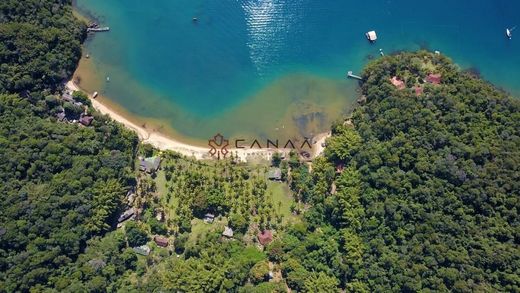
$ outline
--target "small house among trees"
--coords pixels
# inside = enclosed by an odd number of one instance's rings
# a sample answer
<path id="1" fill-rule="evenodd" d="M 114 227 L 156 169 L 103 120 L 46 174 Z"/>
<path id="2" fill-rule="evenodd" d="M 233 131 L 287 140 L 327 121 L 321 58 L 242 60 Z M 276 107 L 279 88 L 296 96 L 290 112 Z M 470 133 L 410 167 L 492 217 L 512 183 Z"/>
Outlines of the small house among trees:
<path id="1" fill-rule="evenodd" d="M 80 123 L 85 126 L 90 126 L 90 125 L 94 119 L 94 117 L 88 115 L 84 115 L 82 114 L 79 120 L 79 124 Z"/>
<path id="2" fill-rule="evenodd" d="M 141 245 L 143 246 L 135 247 L 132 249 L 137 253 L 142 255 L 147 256 L 149 255 L 151 250 L 149 246 L 145 245 Z"/>
<path id="3" fill-rule="evenodd" d="M 204 222 L 208 224 L 213 223 L 215 216 L 213 214 L 209 213 L 207 213 L 204 217 Z"/>
<path id="4" fill-rule="evenodd" d="M 436 85 L 439 85 L 441 82 L 442 75 L 440 74 L 429 74 L 426 78 L 426 82 Z"/>
<path id="5" fill-rule="evenodd" d="M 259 243 L 264 246 L 270 243 L 273 239 L 272 231 L 270 230 L 265 230 L 260 233 L 259 233 L 257 237 L 258 237 Z"/>
<path id="6" fill-rule="evenodd" d="M 269 170 L 268 175 L 268 179 L 272 181 L 281 181 L 282 179 L 282 173 L 280 168 L 273 168 Z"/>
<path id="7" fill-rule="evenodd" d="M 232 238 L 234 234 L 233 229 L 230 229 L 232 228 L 226 226 L 222 234 L 223 236 L 228 238 Z"/>
<path id="8" fill-rule="evenodd" d="M 159 168 L 161 160 L 162 159 L 158 156 L 153 156 L 155 157 L 144 158 L 140 158 L 140 167 L 139 165 L 140 170 L 151 174 L 152 173 L 156 173 Z"/>
<path id="9" fill-rule="evenodd" d="M 394 86 L 400 90 L 404 89 L 406 87 L 404 81 L 400 80 L 398 77 L 394 76 L 390 79 L 390 81 Z"/>
<path id="10" fill-rule="evenodd" d="M 63 101 L 70 102 L 70 103 L 74 103 L 75 101 L 70 92 L 66 92 L 64 93 L 63 93 L 61 97 Z"/>
<path id="11" fill-rule="evenodd" d="M 163 247 L 167 247 L 169 243 L 169 240 L 167 238 L 160 236 L 155 236 L 154 239 L 154 241 L 158 246 Z"/>
<path id="12" fill-rule="evenodd" d="M 65 122 L 66 120 L 66 115 L 64 111 L 60 112 L 59 111 L 56 115 L 57 120 L 61 122 Z"/>
<path id="13" fill-rule="evenodd" d="M 133 209 L 129 209 L 124 212 L 124 213 L 120 215 L 118 219 L 118 223 L 121 223 L 129 219 L 134 216 L 134 211 Z"/>

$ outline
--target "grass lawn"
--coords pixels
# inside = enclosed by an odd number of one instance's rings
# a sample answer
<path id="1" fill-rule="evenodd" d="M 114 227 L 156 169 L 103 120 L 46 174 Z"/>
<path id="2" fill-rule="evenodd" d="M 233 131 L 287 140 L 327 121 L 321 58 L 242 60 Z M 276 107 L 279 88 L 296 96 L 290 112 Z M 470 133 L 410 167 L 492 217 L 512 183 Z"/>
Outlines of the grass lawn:
<path id="1" fill-rule="evenodd" d="M 255 155 L 249 157 L 247 163 L 245 164 L 249 166 L 252 168 L 267 168 L 271 165 L 271 161 L 266 159 L 265 157 L 257 155 Z"/>
<path id="2" fill-rule="evenodd" d="M 157 189 L 157 195 L 162 198 L 165 197 L 166 197 L 167 192 L 166 183 L 165 173 L 163 170 L 159 170 L 155 179 L 155 181 Z"/>
<path id="3" fill-rule="evenodd" d="M 196 218 L 191 221 L 192 226 L 192 230 L 189 236 L 188 243 L 192 243 L 191 244 L 195 243 L 197 239 L 201 237 L 201 236 L 214 231 L 222 232 L 224 230 L 224 226 L 227 224 L 227 220 L 224 216 L 220 222 L 217 217 L 214 222 L 210 224 L 205 223 L 202 219 L 198 219 Z"/>
<path id="4" fill-rule="evenodd" d="M 299 217 L 292 214 L 290 210 L 290 206 L 294 201 L 287 184 L 279 182 L 274 182 L 268 181 L 268 185 L 267 192 L 268 194 L 272 194 L 273 202 L 276 211 L 283 215 L 284 219 L 284 223 L 299 221 Z"/>
<path id="5" fill-rule="evenodd" d="M 167 218 L 171 218 L 175 216 L 175 212 L 178 206 L 178 199 L 172 196 L 167 203 L 167 196 L 168 192 L 167 187 L 167 182 L 165 176 L 165 172 L 161 169 L 157 174 L 155 181 L 157 189 L 156 193 L 158 197 L 159 197 L 165 212 Z"/>

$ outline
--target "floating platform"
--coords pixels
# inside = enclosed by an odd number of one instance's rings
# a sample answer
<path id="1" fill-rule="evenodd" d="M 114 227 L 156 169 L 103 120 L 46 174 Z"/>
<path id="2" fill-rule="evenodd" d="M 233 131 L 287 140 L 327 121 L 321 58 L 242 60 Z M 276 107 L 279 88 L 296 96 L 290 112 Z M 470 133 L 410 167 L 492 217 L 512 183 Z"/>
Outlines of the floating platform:
<path id="1" fill-rule="evenodd" d="M 365 35 L 368 40 L 372 43 L 374 43 L 377 39 L 377 35 L 375 31 L 370 31 L 365 34 Z"/>

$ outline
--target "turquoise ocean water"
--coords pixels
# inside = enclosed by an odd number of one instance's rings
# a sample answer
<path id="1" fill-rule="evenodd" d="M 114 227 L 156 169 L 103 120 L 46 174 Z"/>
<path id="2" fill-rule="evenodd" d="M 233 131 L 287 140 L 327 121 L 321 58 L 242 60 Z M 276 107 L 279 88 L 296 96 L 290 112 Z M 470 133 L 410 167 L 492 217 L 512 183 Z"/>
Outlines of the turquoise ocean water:
<path id="1" fill-rule="evenodd" d="M 490 0 L 440 0 L 436 1 L 388 0 L 349 1 L 345 0 L 167 0 L 143 1 L 139 0 L 77 0 L 77 9 L 111 27 L 111 31 L 88 39 L 85 51 L 91 55 L 97 76 L 101 79 L 95 89 L 132 114 L 154 120 L 166 131 L 170 130 L 183 137 L 204 140 L 219 131 L 228 135 L 283 137 L 314 134 L 327 129 L 331 121 L 347 113 L 356 97 L 355 82 L 344 79 L 347 70 L 359 72 L 370 58 L 378 58 L 380 47 L 387 53 L 398 50 L 415 50 L 421 48 L 440 51 L 449 56 L 463 68 L 476 68 L 486 79 L 520 97 L 520 28 L 513 32 L 513 40 L 507 40 L 504 33 L 507 27 L 520 26 L 520 1 Z M 363 33 L 375 29 L 380 39 L 372 46 L 366 40 Z M 109 75 L 110 83 L 104 80 Z"/>

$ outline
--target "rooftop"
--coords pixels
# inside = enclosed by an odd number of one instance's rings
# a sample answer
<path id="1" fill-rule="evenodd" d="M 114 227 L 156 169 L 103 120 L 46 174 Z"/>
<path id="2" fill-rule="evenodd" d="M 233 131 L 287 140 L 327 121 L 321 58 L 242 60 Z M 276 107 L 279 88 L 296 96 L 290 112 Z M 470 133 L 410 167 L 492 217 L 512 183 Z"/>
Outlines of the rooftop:
<path id="1" fill-rule="evenodd" d="M 160 236 L 155 236 L 154 239 L 155 243 L 159 246 L 163 247 L 167 247 L 169 243 L 169 242 L 168 238 Z"/>
<path id="2" fill-rule="evenodd" d="M 281 170 L 280 168 L 271 168 L 268 173 L 268 179 L 271 180 L 280 180 L 282 179 L 282 175 Z"/>
<path id="3" fill-rule="evenodd" d="M 435 84 L 437 85 L 441 83 L 442 75 L 440 74 L 430 74 L 426 77 L 426 81 L 430 83 Z"/>
<path id="4" fill-rule="evenodd" d="M 204 217 L 204 222 L 207 223 L 212 223 L 214 220 L 215 216 L 213 214 L 209 213 L 207 213 Z"/>
<path id="5" fill-rule="evenodd" d="M 66 119 L 66 115 L 65 112 L 59 112 L 61 113 L 57 113 L 56 116 L 59 121 L 64 121 Z"/>
<path id="6" fill-rule="evenodd" d="M 79 123 L 80 123 L 85 126 L 89 126 L 92 122 L 94 119 L 94 117 L 85 115 L 81 115 L 83 116 L 79 119 Z"/>
<path id="7" fill-rule="evenodd" d="M 366 36 L 369 41 L 373 42 L 377 40 L 377 35 L 375 31 L 370 31 L 366 33 Z"/>
<path id="8" fill-rule="evenodd" d="M 120 223 L 128 219 L 134 215 L 134 211 L 133 209 L 129 209 L 124 212 L 124 213 L 119 216 L 118 221 Z"/>
<path id="9" fill-rule="evenodd" d="M 401 90 L 405 88 L 405 84 L 404 81 L 400 80 L 398 77 L 394 76 L 390 79 L 390 80 L 393 85 L 397 88 Z"/>
<path id="10" fill-rule="evenodd" d="M 421 96 L 419 95 L 423 94 L 424 90 L 422 87 L 418 86 L 414 87 L 415 94 L 418 96 Z"/>
<path id="11" fill-rule="evenodd" d="M 159 168 L 161 160 L 160 157 L 156 156 L 152 157 L 142 159 L 144 158 L 141 158 L 140 161 L 140 169 L 141 171 L 145 171 L 151 173 L 156 172 Z"/>
<path id="12" fill-rule="evenodd" d="M 67 93 L 63 93 L 62 98 L 65 101 L 69 102 L 74 103 L 75 101 L 71 94 Z"/>
<path id="13" fill-rule="evenodd" d="M 143 246 L 135 247 L 133 249 L 134 251 L 139 254 L 144 255 L 146 256 L 150 254 L 151 248 L 146 245 L 141 245 Z"/>
<path id="14" fill-rule="evenodd" d="M 261 244 L 265 246 L 266 245 L 270 243 L 273 239 L 272 231 L 268 230 L 265 230 L 260 233 L 259 232 L 258 236 L 257 236 L 260 243 Z"/>
<path id="15" fill-rule="evenodd" d="M 226 226 L 222 234 L 222 235 L 226 237 L 231 238 L 233 237 L 234 233 L 232 229 L 230 227 Z"/>

